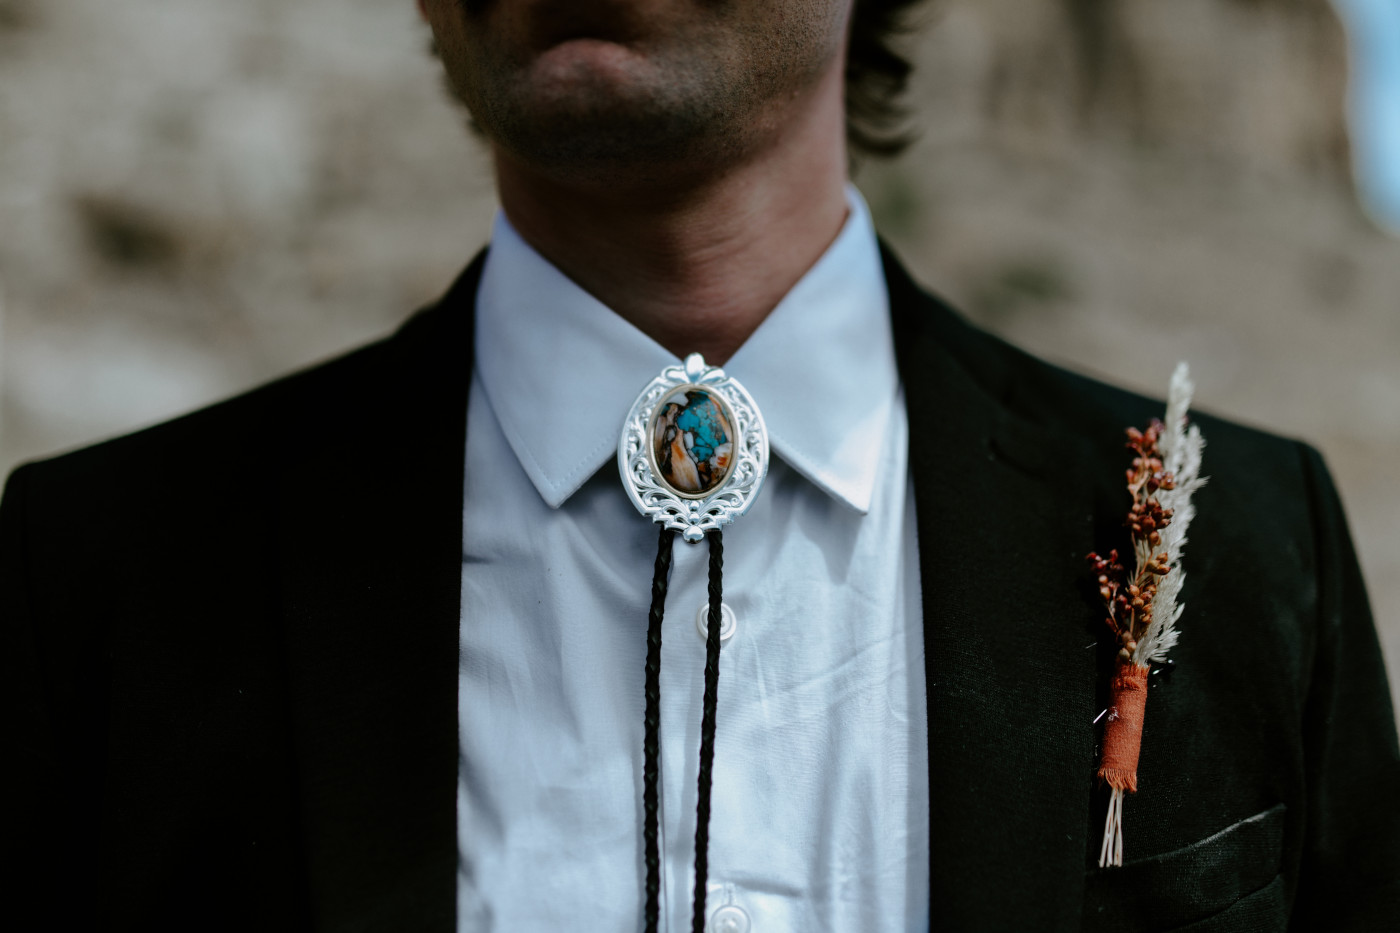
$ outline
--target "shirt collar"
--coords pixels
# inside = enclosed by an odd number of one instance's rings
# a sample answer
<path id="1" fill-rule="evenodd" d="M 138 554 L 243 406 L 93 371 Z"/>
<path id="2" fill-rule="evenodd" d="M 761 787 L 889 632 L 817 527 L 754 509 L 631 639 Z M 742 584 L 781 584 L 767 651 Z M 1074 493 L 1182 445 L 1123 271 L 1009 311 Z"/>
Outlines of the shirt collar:
<path id="1" fill-rule="evenodd" d="M 621 423 L 639 391 L 664 367 L 678 362 L 675 356 L 578 286 L 528 245 L 498 211 L 477 297 L 475 363 L 481 386 L 519 462 L 549 507 L 558 508 L 600 467 L 614 460 Z M 868 511 L 898 383 L 882 265 L 867 206 L 853 186 L 847 186 L 848 217 L 835 240 L 723 368 L 749 390 L 764 416 L 774 453 L 823 491 L 860 513 Z"/>

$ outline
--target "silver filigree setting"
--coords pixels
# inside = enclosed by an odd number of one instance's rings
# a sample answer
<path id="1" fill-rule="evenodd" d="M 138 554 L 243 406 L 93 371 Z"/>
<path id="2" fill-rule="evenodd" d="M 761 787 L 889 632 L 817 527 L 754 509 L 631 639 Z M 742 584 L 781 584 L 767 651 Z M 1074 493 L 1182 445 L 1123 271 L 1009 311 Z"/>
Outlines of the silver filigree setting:
<path id="1" fill-rule="evenodd" d="M 706 533 L 730 523 L 750 508 L 766 476 L 769 459 L 769 441 L 765 425 L 756 403 L 740 383 L 726 375 L 721 368 L 708 366 L 699 353 L 688 355 L 683 364 L 666 367 L 638 396 L 624 422 L 618 444 L 618 463 L 623 485 L 635 507 L 644 515 L 680 533 L 690 543 L 701 541 Z M 733 430 L 731 465 L 723 481 L 714 489 L 699 495 L 687 494 L 672 487 L 660 475 L 653 458 L 652 432 L 654 419 L 661 402 L 677 391 L 689 387 L 702 389 L 721 402 Z"/>

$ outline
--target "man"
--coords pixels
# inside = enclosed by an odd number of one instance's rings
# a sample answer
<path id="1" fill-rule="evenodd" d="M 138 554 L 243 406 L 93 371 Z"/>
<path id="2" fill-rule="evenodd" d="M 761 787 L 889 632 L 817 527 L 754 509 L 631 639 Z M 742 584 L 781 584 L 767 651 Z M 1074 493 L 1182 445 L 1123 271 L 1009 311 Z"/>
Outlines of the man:
<path id="1" fill-rule="evenodd" d="M 660 665 L 659 927 L 682 930 L 697 903 L 713 929 L 1189 930 L 1380 929 L 1400 913 L 1400 765 L 1384 673 L 1342 514 L 1320 458 L 1307 447 L 1202 416 L 1210 484 L 1198 494 L 1175 670 L 1154 678 L 1122 869 L 1095 867 L 1108 794 L 1094 783 L 1096 728 L 1114 658 L 1083 554 L 1123 544 L 1122 429 L 1160 414 L 1161 405 L 1061 372 L 973 329 L 916 287 L 874 239 L 860 198 L 846 186 L 847 55 L 887 13 L 846 1 L 552 3 L 421 0 L 450 80 L 492 148 L 503 210 L 490 246 L 441 301 L 385 342 L 170 424 L 15 472 L 0 514 L 0 587 L 12 777 L 10 904 L 41 905 L 56 927 L 167 929 L 637 929 L 648 922 L 642 707 L 653 527 L 632 509 L 610 467 L 626 406 L 657 370 L 694 351 L 743 381 L 768 420 L 775 454 L 766 489 L 725 535 L 724 596 L 738 623 L 721 656 L 707 886 L 692 891 L 703 644 L 692 620 L 705 591 L 705 547 L 676 543 Z"/>

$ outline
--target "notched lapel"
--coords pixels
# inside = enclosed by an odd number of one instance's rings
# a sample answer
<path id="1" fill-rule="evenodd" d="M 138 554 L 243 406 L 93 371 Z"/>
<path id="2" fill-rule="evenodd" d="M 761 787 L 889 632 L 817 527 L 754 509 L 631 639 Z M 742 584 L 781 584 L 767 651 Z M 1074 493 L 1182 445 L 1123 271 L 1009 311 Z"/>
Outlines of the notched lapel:
<path id="1" fill-rule="evenodd" d="M 1095 614 L 1083 588 L 1084 554 L 1092 548 L 1092 499 L 1082 438 L 1020 417 L 1003 401 L 1015 387 L 995 384 L 1004 376 L 979 365 L 978 347 L 959 344 L 983 339 L 920 291 L 887 253 L 886 264 L 899 358 L 909 405 L 910 457 L 918 514 L 928 696 L 931 832 L 931 924 L 933 929 L 1048 930 L 1078 929 L 1094 761 Z"/>
<path id="2" fill-rule="evenodd" d="M 391 339 L 342 361 L 340 376 L 314 382 L 285 415 L 290 464 L 283 474 L 279 515 L 283 602 L 307 870 L 318 929 L 451 931 L 455 925 L 458 625 L 460 609 L 461 509 L 466 407 L 471 357 L 471 313 L 480 258 L 438 306 L 416 317 Z"/>

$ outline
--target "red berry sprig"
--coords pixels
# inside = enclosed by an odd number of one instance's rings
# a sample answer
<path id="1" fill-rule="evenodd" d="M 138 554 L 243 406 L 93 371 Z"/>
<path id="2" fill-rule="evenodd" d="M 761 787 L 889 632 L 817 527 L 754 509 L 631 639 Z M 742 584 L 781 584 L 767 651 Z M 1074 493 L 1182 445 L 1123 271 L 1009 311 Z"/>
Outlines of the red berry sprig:
<path id="1" fill-rule="evenodd" d="M 1122 662 L 1131 662 L 1139 640 L 1152 622 L 1153 600 L 1157 592 L 1157 579 L 1170 571 L 1167 552 L 1156 552 L 1161 543 L 1161 531 L 1171 523 L 1172 511 L 1162 507 L 1156 498 L 1158 491 L 1175 489 L 1175 478 L 1164 469 L 1158 443 L 1165 425 L 1155 418 L 1145 430 L 1127 428 L 1127 447 L 1134 455 L 1131 466 L 1126 472 L 1127 487 L 1133 501 L 1125 521 L 1134 547 L 1135 567 L 1130 576 L 1116 549 L 1106 557 L 1091 552 L 1087 557 L 1096 576 L 1100 595 L 1108 611 L 1105 622 L 1114 634 Z"/>

